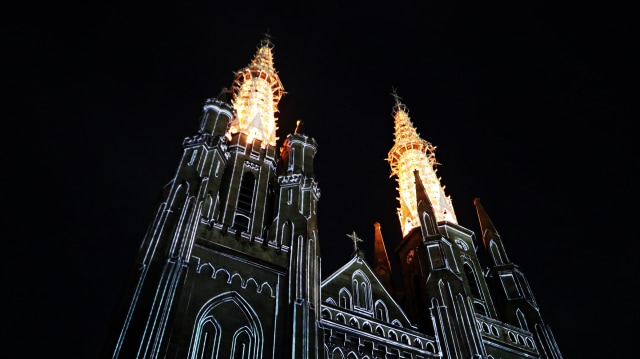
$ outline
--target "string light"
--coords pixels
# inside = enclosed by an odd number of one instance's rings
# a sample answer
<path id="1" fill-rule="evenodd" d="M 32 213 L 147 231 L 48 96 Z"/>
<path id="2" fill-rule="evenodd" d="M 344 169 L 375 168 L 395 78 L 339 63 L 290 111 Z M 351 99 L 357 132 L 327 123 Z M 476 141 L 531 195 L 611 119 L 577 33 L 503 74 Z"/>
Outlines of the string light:
<path id="1" fill-rule="evenodd" d="M 420 138 L 409 116 L 407 107 L 400 102 L 400 98 L 394 93 L 396 103 L 394 107 L 393 116 L 395 120 L 395 144 L 389 152 L 387 159 L 391 167 L 391 176 L 397 176 L 400 206 L 397 211 L 404 236 L 412 229 L 420 226 L 420 221 L 417 210 L 416 189 L 414 171 L 418 170 L 423 185 L 435 212 L 436 222 L 445 221 L 457 223 L 456 217 L 450 197 L 446 195 L 436 174 L 438 164 L 435 158 L 435 147 L 431 143 Z"/>
<path id="2" fill-rule="evenodd" d="M 285 93 L 281 82 L 273 65 L 273 46 L 267 37 L 261 44 L 252 62 L 245 68 L 237 72 L 233 87 L 233 98 L 232 103 L 236 111 L 237 119 L 231 124 L 230 131 L 231 135 L 242 131 L 253 139 L 260 140 L 263 148 L 269 145 L 275 146 L 278 139 L 276 135 L 278 119 L 274 116 L 278 111 L 278 104 L 281 98 Z"/>

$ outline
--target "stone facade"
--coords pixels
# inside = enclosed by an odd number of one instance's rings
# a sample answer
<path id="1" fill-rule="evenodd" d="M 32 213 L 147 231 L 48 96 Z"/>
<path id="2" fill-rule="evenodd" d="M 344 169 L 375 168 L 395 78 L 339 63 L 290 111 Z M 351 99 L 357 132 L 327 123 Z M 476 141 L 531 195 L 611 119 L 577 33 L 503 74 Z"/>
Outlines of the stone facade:
<path id="1" fill-rule="evenodd" d="M 198 134 L 183 141 L 183 153 L 174 178 L 165 186 L 153 220 L 142 243 L 127 292 L 103 352 L 105 358 L 315 358 L 503 358 L 562 358 L 550 329 L 545 325 L 523 272 L 509 260 L 498 233 L 478 200 L 476 206 L 483 234 L 482 239 L 492 265 L 486 271 L 480 267 L 475 233 L 453 222 L 438 220 L 419 173 L 415 171 L 416 208 L 420 223 L 408 232 L 394 251 L 399 260 L 402 285 L 395 289 L 390 278 L 391 270 L 379 225 L 374 223 L 376 232 L 375 265 L 371 267 L 357 248 L 358 238 L 354 232 L 354 253 L 349 262 L 327 278 L 321 278 L 316 208 L 320 195 L 312 166 L 318 143 L 299 128 L 287 135 L 280 147 L 241 132 L 229 131 L 238 121 L 231 90 L 220 95 L 205 102 Z M 238 84 L 254 75 L 270 80 L 273 86 L 280 86 L 276 75 L 248 67 Z M 262 46 L 254 63 L 271 60 L 270 48 Z"/>

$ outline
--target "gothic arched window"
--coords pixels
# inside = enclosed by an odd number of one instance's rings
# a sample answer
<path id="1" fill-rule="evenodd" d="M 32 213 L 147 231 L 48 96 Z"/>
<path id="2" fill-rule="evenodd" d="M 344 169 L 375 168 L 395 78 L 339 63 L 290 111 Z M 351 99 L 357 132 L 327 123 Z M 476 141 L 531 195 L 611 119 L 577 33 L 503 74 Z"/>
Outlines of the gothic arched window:
<path id="1" fill-rule="evenodd" d="M 339 306 L 346 309 L 351 309 L 351 304 L 352 304 L 351 300 L 351 296 L 347 289 L 343 288 L 342 288 L 339 293 Z"/>
<path id="2" fill-rule="evenodd" d="M 471 266 L 466 261 L 463 265 L 464 269 L 467 279 L 467 281 L 471 290 L 471 293 L 473 297 L 479 299 L 483 299 L 478 282 L 475 272 Z"/>
<path id="3" fill-rule="evenodd" d="M 386 305 L 381 300 L 377 300 L 375 304 L 375 318 L 379 320 L 388 322 L 388 311 Z"/>
<path id="4" fill-rule="evenodd" d="M 236 331 L 233 336 L 232 349 L 232 359 L 240 359 L 251 358 L 251 345 L 252 343 L 248 329 L 249 328 L 244 327 Z"/>
<path id="5" fill-rule="evenodd" d="M 255 175 L 251 172 L 245 172 L 242 176 L 241 181 L 236 208 L 240 211 L 246 214 L 251 213 L 256 180 Z"/>
<path id="6" fill-rule="evenodd" d="M 354 307 L 371 311 L 372 307 L 372 301 L 371 284 L 368 278 L 362 271 L 358 270 L 353 274 L 352 281 L 352 288 L 354 295 Z"/>
<path id="7" fill-rule="evenodd" d="M 282 230 L 281 241 L 277 244 L 287 246 L 291 246 L 293 241 L 293 225 L 291 221 L 287 220 L 282 226 Z"/>

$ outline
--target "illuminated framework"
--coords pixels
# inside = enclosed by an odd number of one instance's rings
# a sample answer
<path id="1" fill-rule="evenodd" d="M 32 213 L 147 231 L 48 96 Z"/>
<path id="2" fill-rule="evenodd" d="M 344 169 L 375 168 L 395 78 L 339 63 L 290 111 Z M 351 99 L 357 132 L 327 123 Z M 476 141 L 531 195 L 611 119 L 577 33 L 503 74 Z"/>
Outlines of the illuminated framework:
<path id="1" fill-rule="evenodd" d="M 175 176 L 164 189 L 155 217 L 144 239 L 131 278 L 130 286 L 101 358 L 367 359 L 382 358 L 440 359 L 485 358 L 563 359 L 549 327 L 545 324 L 523 272 L 509 260 L 500 236 L 479 201 L 475 200 L 483 241 L 491 266 L 483 271 L 478 257 L 475 233 L 457 224 L 451 201 L 436 175 L 435 147 L 419 137 L 406 109 L 394 91 L 395 143 L 388 156 L 392 176 L 398 176 L 401 232 L 399 242 L 394 251 L 398 258 L 402 287 L 391 282 L 392 270 L 379 223 L 374 223 L 374 268 L 370 267 L 357 243 L 367 242 L 353 233 L 349 234 L 354 250 L 350 260 L 326 279 L 320 277 L 320 252 L 316 211 L 320 193 L 312 166 L 318 143 L 303 132 L 301 120 L 277 150 L 277 106 L 285 92 L 273 65 L 273 45 L 268 37 L 262 41 L 249 65 L 236 73 L 229 102 L 224 91 L 218 98 L 206 100 L 198 135 L 183 140 L 184 153 Z"/>
<path id="2" fill-rule="evenodd" d="M 236 120 L 231 125 L 230 134 L 241 132 L 249 135 L 248 142 L 255 138 L 262 141 L 263 147 L 267 145 L 275 146 L 278 139 L 276 135 L 277 125 L 277 119 L 274 114 L 278 112 L 278 104 L 285 92 L 273 64 L 273 45 L 267 36 L 262 42 L 252 62 L 245 68 L 237 72 L 233 87 L 234 98 L 232 102 L 237 114 Z"/>
<path id="3" fill-rule="evenodd" d="M 438 163 L 435 158 L 435 146 L 420 137 L 412 123 L 407 107 L 400 100 L 394 90 L 395 105 L 393 111 L 393 116 L 395 120 L 395 144 L 389 152 L 387 159 L 391 167 L 391 176 L 397 176 L 400 206 L 397 210 L 403 234 L 408 234 L 411 229 L 418 227 L 420 222 L 418 216 L 414 175 L 414 171 L 418 170 L 433 207 L 437 221 L 445 220 L 455 224 L 457 221 L 450 197 L 445 195 L 444 189 L 436 173 Z"/>

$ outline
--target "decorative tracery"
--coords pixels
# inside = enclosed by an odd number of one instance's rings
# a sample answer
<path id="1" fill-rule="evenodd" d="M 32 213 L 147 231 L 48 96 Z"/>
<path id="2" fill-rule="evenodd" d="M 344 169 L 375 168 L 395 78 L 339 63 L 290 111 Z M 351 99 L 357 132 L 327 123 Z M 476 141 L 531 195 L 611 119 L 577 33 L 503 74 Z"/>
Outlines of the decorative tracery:
<path id="1" fill-rule="evenodd" d="M 274 114 L 278 112 L 278 105 L 280 100 L 285 93 L 283 86 L 273 65 L 273 45 L 267 36 L 261 43 L 254 58 L 248 66 L 237 72 L 232 88 L 233 96 L 232 103 L 236 111 L 236 119 L 231 123 L 230 133 L 234 134 L 239 132 L 247 134 L 250 141 L 254 139 L 262 141 L 262 147 L 269 145 L 275 146 L 278 139 L 276 135 L 277 125 L 277 119 Z"/>
<path id="2" fill-rule="evenodd" d="M 425 189 L 434 209 L 437 221 L 446 221 L 457 223 L 450 197 L 445 195 L 444 188 L 440 183 L 440 178 L 436 176 L 438 162 L 435 157 L 435 146 L 420 137 L 412 123 L 407 107 L 400 101 L 400 97 L 394 92 L 395 103 L 392 114 L 395 121 L 395 144 L 389 152 L 387 160 L 391 168 L 390 177 L 397 176 L 400 206 L 397 210 L 403 234 L 407 234 L 412 229 L 420 226 L 417 210 L 417 203 L 414 171 L 418 170 Z"/>

